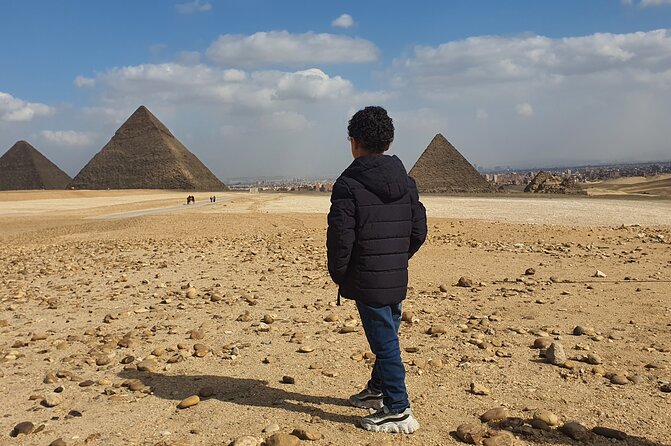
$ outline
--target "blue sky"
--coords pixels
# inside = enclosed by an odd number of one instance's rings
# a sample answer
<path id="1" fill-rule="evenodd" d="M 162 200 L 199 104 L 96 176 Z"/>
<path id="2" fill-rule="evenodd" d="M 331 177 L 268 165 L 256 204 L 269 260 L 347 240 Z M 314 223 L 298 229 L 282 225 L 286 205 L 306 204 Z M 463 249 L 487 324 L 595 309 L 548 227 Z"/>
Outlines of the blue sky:
<path id="1" fill-rule="evenodd" d="M 408 2 L 374 1 L 119 1 L 114 2 L 1 0 L 0 11 L 0 152 L 8 148 L 18 139 L 26 139 L 73 175 L 106 143 L 126 117 L 140 104 L 145 104 L 221 178 L 260 175 L 336 175 L 349 160 L 344 135 L 348 116 L 362 106 L 375 103 L 386 106 L 397 124 L 397 138 L 392 148 L 410 168 L 435 133 L 442 132 L 473 162 L 488 167 L 499 165 L 524 166 L 671 159 L 670 130 L 666 123 L 671 107 L 671 0 L 493 1 L 476 0 Z"/>

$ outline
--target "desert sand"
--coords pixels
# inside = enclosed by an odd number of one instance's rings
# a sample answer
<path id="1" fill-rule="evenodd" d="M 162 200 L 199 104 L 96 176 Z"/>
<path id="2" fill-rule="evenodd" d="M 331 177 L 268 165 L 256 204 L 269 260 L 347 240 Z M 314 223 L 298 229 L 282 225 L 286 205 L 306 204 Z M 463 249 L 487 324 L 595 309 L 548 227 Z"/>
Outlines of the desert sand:
<path id="1" fill-rule="evenodd" d="M 514 440 L 494 444 L 671 446 L 671 202 L 662 200 L 620 200 L 587 198 L 423 197 L 429 216 L 429 240 L 411 262 L 409 292 L 400 334 L 410 396 L 421 427 L 414 435 L 373 434 L 356 427 L 356 420 L 367 412 L 348 406 L 347 397 L 364 386 L 373 363 L 352 301 L 336 306 L 336 289 L 326 272 L 325 235 L 328 194 L 217 194 L 217 203 L 209 203 L 208 193 L 196 194 L 197 206 L 184 206 L 185 193 L 147 191 L 0 192 L 0 390 L 2 397 L 0 445 L 48 445 L 59 438 L 67 445 L 226 445 L 245 435 L 265 439 L 275 431 L 287 433 L 302 428 L 319 440 L 300 440 L 305 445 L 464 445 L 454 431 L 466 422 L 481 430 L 512 432 Z M 492 408 L 505 408 L 506 420 L 483 423 L 478 418 Z M 590 430 L 601 427 L 619 430 L 624 440 L 609 439 Z M 550 344 L 561 345 L 566 357 L 543 355 Z M 569 437 L 563 427 L 577 421 L 586 429 Z M 556 425 L 530 424 L 535 416 Z"/>

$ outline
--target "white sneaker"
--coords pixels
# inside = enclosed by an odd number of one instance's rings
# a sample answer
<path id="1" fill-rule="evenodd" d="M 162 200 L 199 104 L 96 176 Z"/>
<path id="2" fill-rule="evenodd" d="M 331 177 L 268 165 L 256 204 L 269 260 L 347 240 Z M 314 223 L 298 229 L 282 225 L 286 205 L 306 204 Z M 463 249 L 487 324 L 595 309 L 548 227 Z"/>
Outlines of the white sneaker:
<path id="1" fill-rule="evenodd" d="M 375 432 L 398 433 L 403 433 L 410 434 L 419 429 L 420 425 L 414 416 L 410 407 L 406 408 L 403 412 L 397 413 L 390 413 L 387 407 L 383 406 L 379 411 L 360 419 L 360 425 L 363 429 Z"/>

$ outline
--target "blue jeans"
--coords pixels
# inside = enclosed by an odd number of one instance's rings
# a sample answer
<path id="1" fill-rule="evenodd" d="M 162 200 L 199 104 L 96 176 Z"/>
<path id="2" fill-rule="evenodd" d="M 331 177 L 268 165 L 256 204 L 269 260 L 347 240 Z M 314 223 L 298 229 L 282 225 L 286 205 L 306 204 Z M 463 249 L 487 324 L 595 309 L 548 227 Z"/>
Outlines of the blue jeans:
<path id="1" fill-rule="evenodd" d="M 368 386 L 370 390 L 380 392 L 384 395 L 383 403 L 393 413 L 401 412 L 410 406 L 405 384 L 405 370 L 401 358 L 398 331 L 401 320 L 401 304 L 376 307 L 357 301 L 356 304 L 369 345 L 376 358 Z"/>

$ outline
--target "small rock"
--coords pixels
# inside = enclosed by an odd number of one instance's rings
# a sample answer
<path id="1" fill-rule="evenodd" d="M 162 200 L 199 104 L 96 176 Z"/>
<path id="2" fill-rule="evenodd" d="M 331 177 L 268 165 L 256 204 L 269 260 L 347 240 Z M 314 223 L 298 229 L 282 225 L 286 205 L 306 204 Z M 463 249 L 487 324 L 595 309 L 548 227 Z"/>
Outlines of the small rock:
<path id="1" fill-rule="evenodd" d="M 67 444 L 62 438 L 58 438 L 50 443 L 49 446 L 67 446 Z"/>
<path id="2" fill-rule="evenodd" d="M 660 390 L 665 393 L 671 393 L 671 383 L 665 383 L 660 386 Z"/>
<path id="3" fill-rule="evenodd" d="M 559 428 L 560 431 L 571 438 L 578 441 L 583 441 L 589 439 L 590 435 L 589 431 L 583 425 L 578 422 L 574 421 L 569 421 Z"/>
<path id="4" fill-rule="evenodd" d="M 611 438 L 619 440 L 623 440 L 627 439 L 628 435 L 624 432 L 614 429 L 603 427 L 596 426 L 591 431 L 596 434 L 607 438 Z"/>
<path id="5" fill-rule="evenodd" d="M 473 286 L 473 283 L 471 279 L 467 278 L 462 276 L 463 277 L 460 277 L 456 285 L 456 286 L 461 287 L 465 287 L 469 288 Z"/>
<path id="6" fill-rule="evenodd" d="M 299 353 L 309 353 L 314 351 L 314 348 L 309 346 L 301 346 L 298 350 Z"/>
<path id="7" fill-rule="evenodd" d="M 27 421 L 16 424 L 9 436 L 16 437 L 19 435 L 28 435 L 34 431 L 35 427 L 33 423 L 28 421 Z"/>
<path id="8" fill-rule="evenodd" d="M 192 395 L 182 400 L 177 406 L 178 409 L 184 409 L 197 405 L 200 401 L 200 399 L 198 395 Z"/>
<path id="9" fill-rule="evenodd" d="M 488 430 L 481 425 L 476 423 L 466 423 L 458 426 L 456 432 L 459 439 L 467 443 L 476 445 L 481 444 Z"/>
<path id="10" fill-rule="evenodd" d="M 60 395 L 56 394 L 57 395 L 50 395 L 46 397 L 46 398 L 41 401 L 42 405 L 49 408 L 55 407 L 61 404 L 62 402 L 62 398 Z"/>
<path id="11" fill-rule="evenodd" d="M 619 385 L 625 385 L 629 383 L 629 381 L 626 376 L 620 374 L 616 374 L 612 376 L 610 380 L 612 384 Z"/>
<path id="12" fill-rule="evenodd" d="M 490 389 L 478 383 L 472 382 L 471 381 L 470 387 L 471 393 L 475 394 L 476 395 L 488 395 L 491 393 Z"/>
<path id="13" fill-rule="evenodd" d="M 539 337 L 534 340 L 533 348 L 538 349 L 546 349 L 552 344 L 553 340 L 552 338 L 548 337 Z"/>
<path id="14" fill-rule="evenodd" d="M 282 377 L 281 382 L 285 384 L 295 384 L 295 378 L 290 376 L 285 375 L 285 376 Z"/>
<path id="15" fill-rule="evenodd" d="M 427 332 L 427 333 L 431 335 L 444 334 L 448 331 L 446 326 L 442 325 L 437 325 L 435 326 L 431 326 Z"/>
<path id="16" fill-rule="evenodd" d="M 514 436 L 508 432 L 504 431 L 483 440 L 483 446 L 513 446 L 514 442 Z"/>
<path id="17" fill-rule="evenodd" d="M 408 310 L 402 312 L 402 316 L 401 317 L 402 321 L 409 323 L 412 323 L 413 321 L 413 315 L 412 311 Z"/>
<path id="18" fill-rule="evenodd" d="M 185 296 L 189 299 L 195 299 L 197 296 L 197 292 L 195 288 L 193 287 L 189 287 L 186 291 Z"/>
<path id="19" fill-rule="evenodd" d="M 507 409 L 503 407 L 496 407 L 498 408 L 493 408 L 487 411 L 479 417 L 482 422 L 497 421 L 505 419 L 508 416 Z"/>
<path id="20" fill-rule="evenodd" d="M 334 314 L 328 314 L 324 319 L 324 321 L 329 322 L 336 322 L 340 320 L 340 318 L 338 315 Z"/>
<path id="21" fill-rule="evenodd" d="M 279 424 L 273 423 L 265 427 L 262 431 L 263 433 L 270 434 L 274 433 L 280 430 Z"/>
<path id="22" fill-rule="evenodd" d="M 199 330 L 193 330 L 189 332 L 189 338 L 193 340 L 202 340 L 205 336 L 203 332 Z"/>
<path id="23" fill-rule="evenodd" d="M 604 278 L 608 276 L 603 272 L 599 270 L 595 270 L 597 271 L 593 274 L 593 277 L 602 278 Z"/>
<path id="24" fill-rule="evenodd" d="M 590 364 L 594 365 L 598 365 L 603 363 L 603 361 L 601 357 L 595 353 L 589 353 L 587 356 L 586 361 Z"/>
<path id="25" fill-rule="evenodd" d="M 243 436 L 237 438 L 232 442 L 228 445 L 231 446 L 260 446 L 262 443 L 262 439 L 257 438 L 252 436 Z"/>
<path id="26" fill-rule="evenodd" d="M 554 365 L 563 365 L 567 360 L 567 358 L 562 345 L 556 342 L 551 343 L 546 352 L 546 358 L 548 362 Z"/>
<path id="27" fill-rule="evenodd" d="M 323 436 L 318 432 L 309 429 L 297 428 L 292 431 L 291 435 L 297 437 L 301 440 L 305 440 L 312 441 L 320 440 Z"/>
<path id="28" fill-rule="evenodd" d="M 299 438 L 293 435 L 282 433 L 275 433 L 266 440 L 266 446 L 300 446 L 300 442 Z"/>
<path id="29" fill-rule="evenodd" d="M 528 276 L 533 275 L 536 273 L 535 269 L 533 268 L 527 268 L 524 274 Z"/>
<path id="30" fill-rule="evenodd" d="M 154 372 L 158 369 L 158 363 L 154 360 L 150 359 L 146 359 L 137 364 L 137 370 L 139 371 Z"/>
<path id="31" fill-rule="evenodd" d="M 198 393 L 199 397 L 204 398 L 208 398 L 212 396 L 216 393 L 213 387 L 207 386 L 200 388 Z"/>
<path id="32" fill-rule="evenodd" d="M 537 410 L 533 415 L 533 419 L 542 421 L 549 426 L 557 426 L 560 424 L 560 420 L 557 415 L 547 410 Z"/>
<path id="33" fill-rule="evenodd" d="M 531 426 L 535 429 L 537 429 L 545 431 L 550 431 L 553 429 L 547 423 L 541 420 L 537 419 L 532 419 L 530 423 Z"/>

